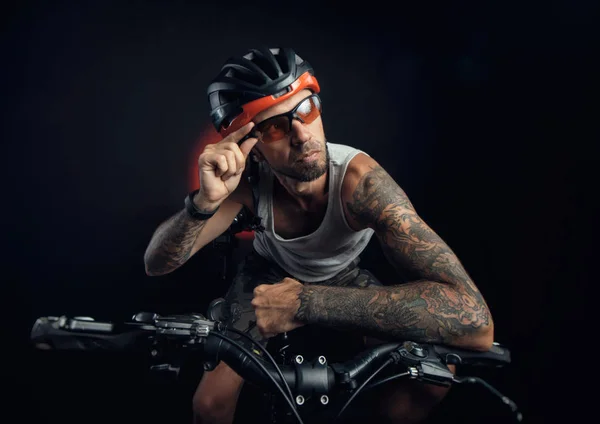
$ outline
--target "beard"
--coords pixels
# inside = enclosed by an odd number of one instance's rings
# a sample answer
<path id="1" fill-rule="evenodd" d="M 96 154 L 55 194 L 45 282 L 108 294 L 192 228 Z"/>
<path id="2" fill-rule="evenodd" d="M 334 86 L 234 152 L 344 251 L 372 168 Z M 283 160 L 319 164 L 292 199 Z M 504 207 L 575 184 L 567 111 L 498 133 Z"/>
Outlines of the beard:
<path id="1" fill-rule="evenodd" d="M 280 167 L 272 168 L 274 171 L 287 177 L 300 182 L 310 182 L 316 180 L 327 172 L 330 160 L 330 155 L 327 146 L 327 141 L 323 145 L 323 149 L 319 146 L 320 151 L 319 156 L 316 160 L 309 162 L 297 161 L 307 151 L 314 150 L 314 148 L 310 148 L 304 149 L 304 152 L 299 152 L 290 156 L 290 160 L 291 164 Z M 325 155 L 324 161 L 321 156 Z"/>

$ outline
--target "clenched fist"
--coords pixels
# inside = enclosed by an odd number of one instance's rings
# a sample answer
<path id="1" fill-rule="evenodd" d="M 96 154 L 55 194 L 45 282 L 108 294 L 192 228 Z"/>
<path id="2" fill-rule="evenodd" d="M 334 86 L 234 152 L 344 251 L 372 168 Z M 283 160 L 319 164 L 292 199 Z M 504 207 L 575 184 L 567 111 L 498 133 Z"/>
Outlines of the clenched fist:
<path id="1" fill-rule="evenodd" d="M 238 144 L 253 128 L 255 123 L 251 122 L 230 134 L 218 143 L 208 145 L 198 159 L 200 190 L 195 200 L 198 207 L 205 210 L 214 210 L 236 189 L 239 184 L 249 153 L 259 139 L 251 137 Z"/>
<path id="2" fill-rule="evenodd" d="M 280 282 L 272 285 L 268 284 L 258 285 L 254 290 L 254 296 L 250 304 L 254 307 L 257 323 L 257 328 L 263 336 L 269 338 L 281 333 L 293 330 L 305 324 L 295 318 L 297 312 L 300 305 L 299 295 L 302 292 L 303 284 L 296 280 L 291 278 L 285 278 Z"/>

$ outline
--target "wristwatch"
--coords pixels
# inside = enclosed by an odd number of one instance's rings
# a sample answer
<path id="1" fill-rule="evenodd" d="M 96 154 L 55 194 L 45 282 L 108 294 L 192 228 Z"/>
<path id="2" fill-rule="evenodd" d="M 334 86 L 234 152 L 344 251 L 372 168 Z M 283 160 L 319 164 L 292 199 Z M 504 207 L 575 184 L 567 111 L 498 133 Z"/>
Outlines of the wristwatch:
<path id="1" fill-rule="evenodd" d="M 204 213 L 198 209 L 193 200 L 195 195 L 200 191 L 197 189 L 188 194 L 185 198 L 184 202 L 187 213 L 193 218 L 197 220 L 206 220 L 212 217 L 218 210 L 220 206 L 216 208 L 213 212 L 209 213 Z"/>

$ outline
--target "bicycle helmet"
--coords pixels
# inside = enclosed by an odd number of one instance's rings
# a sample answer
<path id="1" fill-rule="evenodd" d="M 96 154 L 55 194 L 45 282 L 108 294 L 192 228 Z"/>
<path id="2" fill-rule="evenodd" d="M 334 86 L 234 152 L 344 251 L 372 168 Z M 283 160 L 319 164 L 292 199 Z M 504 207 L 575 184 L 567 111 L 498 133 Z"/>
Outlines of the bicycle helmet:
<path id="1" fill-rule="evenodd" d="M 252 49 L 242 56 L 229 58 L 222 67 L 217 77 L 212 80 L 207 91 L 210 107 L 210 116 L 213 124 L 217 131 L 224 137 L 248 123 L 261 111 L 285 100 L 296 93 L 304 89 L 309 89 L 316 93 L 320 91 L 313 69 L 310 64 L 299 56 L 290 48 L 264 48 Z"/>

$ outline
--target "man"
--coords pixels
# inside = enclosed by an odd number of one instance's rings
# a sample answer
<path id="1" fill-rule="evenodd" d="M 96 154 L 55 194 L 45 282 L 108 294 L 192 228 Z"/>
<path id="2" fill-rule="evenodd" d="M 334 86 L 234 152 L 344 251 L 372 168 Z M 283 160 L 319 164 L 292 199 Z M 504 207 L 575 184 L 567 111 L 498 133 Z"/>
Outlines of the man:
<path id="1" fill-rule="evenodd" d="M 273 336 L 311 324 L 374 338 L 442 343 L 478 350 L 489 350 L 493 341 L 493 321 L 484 299 L 452 250 L 419 216 L 405 193 L 380 165 L 366 153 L 348 146 L 326 142 L 321 115 L 320 88 L 310 64 L 289 48 L 251 49 L 244 56 L 229 59 L 208 89 L 213 124 L 224 137 L 220 142 L 208 146 L 198 159 L 200 189 L 186 197 L 184 209 L 160 225 L 153 236 L 145 255 L 146 272 L 150 275 L 163 275 L 181 266 L 194 254 L 226 230 L 244 205 L 261 219 L 265 230 L 256 232 L 253 253 L 241 267 L 226 297 L 232 325 L 247 331 L 255 320 L 254 336 L 264 342 Z M 243 379 L 222 361 L 213 371 L 205 372 L 194 397 L 195 420 L 205 423 L 232 423 Z M 447 390 L 430 386 L 424 388 L 413 383 L 389 383 L 372 409 L 379 422 L 410 423 L 422 421 Z M 359 256 L 374 234 L 378 238 L 388 260 L 401 274 L 410 276 L 410 281 L 384 286 L 357 266 Z M 247 178 L 249 159 L 259 165 L 254 179 Z"/>

